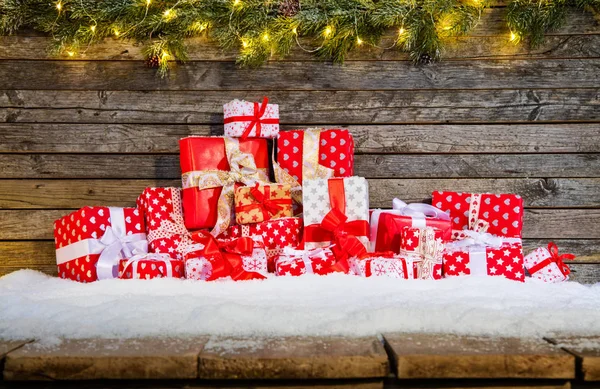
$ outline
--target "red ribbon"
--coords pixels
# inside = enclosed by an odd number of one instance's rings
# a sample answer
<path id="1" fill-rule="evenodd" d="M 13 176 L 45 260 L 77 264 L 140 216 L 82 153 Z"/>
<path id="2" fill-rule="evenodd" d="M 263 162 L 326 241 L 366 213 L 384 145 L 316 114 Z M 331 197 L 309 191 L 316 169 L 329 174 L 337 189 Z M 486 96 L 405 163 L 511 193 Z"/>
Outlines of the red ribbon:
<path id="1" fill-rule="evenodd" d="M 366 254 L 366 248 L 357 236 L 368 236 L 369 230 L 368 222 L 363 220 L 347 221 L 347 216 L 337 208 L 333 208 L 324 218 L 321 223 L 308 226 L 305 229 L 305 239 L 309 242 L 320 242 L 325 241 L 334 242 L 336 245 L 331 248 L 342 268 L 349 257 L 360 257 Z"/>
<path id="2" fill-rule="evenodd" d="M 265 113 L 266 109 L 268 105 L 268 98 L 264 96 L 262 104 L 257 103 L 259 102 L 254 102 L 254 114 L 251 116 L 248 115 L 244 116 L 232 116 L 224 119 L 224 124 L 241 121 L 243 122 L 248 121 L 250 122 L 247 126 L 241 137 L 242 141 L 243 140 L 247 139 L 253 129 L 256 125 L 256 137 L 260 137 L 262 133 L 262 124 L 279 124 L 279 118 L 261 118 Z"/>
<path id="3" fill-rule="evenodd" d="M 279 212 L 284 210 L 284 206 L 292 206 L 292 201 L 291 197 L 286 199 L 272 199 L 271 191 L 271 187 L 267 185 L 263 187 L 264 193 L 259 190 L 259 183 L 256 183 L 256 185 L 250 189 L 251 195 L 255 198 L 258 203 L 244 205 L 236 207 L 236 212 L 245 212 L 259 207 L 263 215 L 263 220 L 270 220 L 272 216 L 276 215 Z"/>
<path id="4" fill-rule="evenodd" d="M 558 253 L 558 246 L 553 242 L 548 243 L 548 252 L 550 253 L 550 257 L 542 261 L 528 270 L 531 275 L 542 269 L 548 265 L 553 262 L 556 263 L 559 269 L 566 278 L 570 273 L 570 268 L 562 261 L 567 260 L 575 260 L 575 255 L 568 253 L 563 254 L 559 256 Z"/>
<path id="5" fill-rule="evenodd" d="M 243 261 L 242 256 L 252 256 L 255 243 L 251 237 L 244 237 L 226 241 L 216 239 L 211 234 L 200 231 L 192 234 L 192 239 L 205 245 L 201 255 L 211 262 L 212 266 L 212 273 L 210 277 L 207 281 L 229 276 L 235 281 L 257 279 L 267 278 L 259 273 L 253 272 L 249 272 L 243 269 Z"/>

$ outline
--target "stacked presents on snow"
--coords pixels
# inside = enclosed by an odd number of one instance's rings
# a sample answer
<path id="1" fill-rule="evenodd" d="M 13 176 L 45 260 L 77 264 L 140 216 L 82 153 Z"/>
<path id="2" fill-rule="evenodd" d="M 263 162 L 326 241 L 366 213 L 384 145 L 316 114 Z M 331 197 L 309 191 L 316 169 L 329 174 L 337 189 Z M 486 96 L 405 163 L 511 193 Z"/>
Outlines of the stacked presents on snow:
<path id="1" fill-rule="evenodd" d="M 342 129 L 314 129 L 279 132 L 279 107 L 265 99 L 261 104 L 235 100 L 224 106 L 225 137 L 189 137 L 180 140 L 182 188 L 146 188 L 138 198 L 136 208 L 85 207 L 56 221 L 54 227 L 59 277 L 85 282 L 114 278 L 127 279 L 169 277 L 208 281 L 220 279 L 246 280 L 266 278 L 270 272 L 278 276 L 321 275 L 338 272 L 364 277 L 383 276 L 404 279 L 437 279 L 453 276 L 502 276 L 515 281 L 524 281 L 527 269 L 531 276 L 550 282 L 566 281 L 569 271 L 563 261 L 574 257 L 569 254 L 559 255 L 555 245 L 537 249 L 524 259 L 521 241 L 523 218 L 523 199 L 517 194 L 480 194 L 437 191 L 432 194 L 432 204 L 406 204 L 395 198 L 390 210 L 370 209 L 367 179 L 353 175 L 354 141 L 350 132 Z M 277 161 L 271 161 L 267 139 L 276 139 Z"/>

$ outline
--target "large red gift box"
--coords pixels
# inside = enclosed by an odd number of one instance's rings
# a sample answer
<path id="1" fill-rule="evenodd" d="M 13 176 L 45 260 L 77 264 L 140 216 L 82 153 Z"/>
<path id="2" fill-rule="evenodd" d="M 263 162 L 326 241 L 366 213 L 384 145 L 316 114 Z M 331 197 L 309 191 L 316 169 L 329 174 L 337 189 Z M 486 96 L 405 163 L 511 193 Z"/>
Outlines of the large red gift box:
<path id="1" fill-rule="evenodd" d="M 465 193 L 446 191 L 437 191 L 432 194 L 432 205 L 450 214 L 453 228 L 453 238 L 460 238 L 461 230 L 480 230 L 498 236 L 510 238 L 521 238 L 523 219 L 523 200 L 521 196 L 514 194 L 487 194 Z"/>
<path id="2" fill-rule="evenodd" d="M 278 166 L 274 166 L 277 182 L 291 184 L 292 187 L 303 184 L 303 180 L 308 179 L 339 177 L 349 177 L 353 175 L 354 167 L 354 139 L 348 130 L 340 129 L 306 129 L 280 132 L 277 143 L 278 148 L 277 157 Z"/>
<path id="3" fill-rule="evenodd" d="M 137 200 L 137 204 L 144 217 L 150 253 L 165 253 L 175 259 L 182 259 L 183 251 L 186 245 L 191 244 L 188 232 L 184 224 L 183 214 L 181 200 L 181 189 L 172 187 L 160 188 L 151 187 L 144 190 Z"/>
<path id="4" fill-rule="evenodd" d="M 456 242 L 459 246 L 452 249 L 452 244 L 449 244 L 443 256 L 443 272 L 445 277 L 470 275 L 479 276 L 503 276 L 507 279 L 524 282 L 525 277 L 522 247 L 520 243 L 514 243 L 504 242 L 498 247 L 480 244 L 472 245 L 460 248 L 460 242 Z"/>
<path id="5" fill-rule="evenodd" d="M 424 279 L 437 280 L 442 278 L 443 253 L 445 248 L 445 235 L 446 233 L 436 228 L 428 227 L 422 228 L 405 226 L 402 230 L 401 235 L 402 235 L 400 253 L 404 258 L 410 258 L 416 271 L 415 276 L 416 279 Z"/>
<path id="6" fill-rule="evenodd" d="M 86 206 L 54 222 L 54 233 L 58 271 L 59 277 L 84 282 L 89 282 L 117 277 L 119 260 L 147 252 L 147 244 L 143 218 L 139 210 L 134 208 L 100 207 L 92 207 Z"/>
<path id="7" fill-rule="evenodd" d="M 284 249 L 282 253 L 278 258 L 276 262 L 276 276 L 299 276 L 305 274 L 311 274 L 324 275 L 336 272 L 347 273 L 348 269 L 347 263 L 343 264 L 336 259 L 332 251 L 328 248 L 319 248 L 311 250 L 297 250 L 288 247 Z"/>
<path id="8" fill-rule="evenodd" d="M 301 218 L 285 218 L 265 221 L 260 223 L 243 225 L 237 225 L 229 227 L 230 228 L 218 237 L 223 239 L 245 237 L 262 237 L 267 251 L 269 273 L 275 271 L 275 260 L 283 251 L 285 247 L 297 248 L 301 241 L 303 225 Z"/>
<path id="9" fill-rule="evenodd" d="M 268 175 L 269 159 L 267 141 L 263 139 L 255 139 L 240 140 L 228 137 L 188 137 L 180 140 L 180 163 L 182 172 L 183 204 L 185 226 L 190 230 L 212 228 L 215 236 L 226 230 L 233 216 L 233 205 L 234 187 L 241 184 L 253 185 L 257 182 L 261 183 L 268 183 Z"/>
<path id="10" fill-rule="evenodd" d="M 414 227 L 419 228 L 432 227 L 438 229 L 442 235 L 443 241 L 450 241 L 452 234 L 452 225 L 448 214 L 430 205 L 417 203 L 411 204 L 407 204 L 397 199 L 393 199 L 393 210 L 384 210 L 378 209 L 372 210 L 370 218 L 370 251 L 375 252 L 392 251 L 398 253 L 401 247 L 402 231 L 404 227 Z"/>
<path id="11" fill-rule="evenodd" d="M 119 278 L 124 279 L 143 279 L 166 278 L 185 278 L 183 261 L 172 259 L 168 254 L 148 254 L 134 257 L 130 259 L 124 259 L 119 262 Z"/>

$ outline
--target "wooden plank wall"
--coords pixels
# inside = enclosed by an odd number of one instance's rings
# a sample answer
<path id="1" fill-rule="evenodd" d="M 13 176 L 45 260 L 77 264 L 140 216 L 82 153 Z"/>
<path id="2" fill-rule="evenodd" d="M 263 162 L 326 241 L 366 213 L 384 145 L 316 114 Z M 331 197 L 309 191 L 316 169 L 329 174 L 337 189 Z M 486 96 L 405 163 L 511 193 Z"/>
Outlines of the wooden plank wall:
<path id="1" fill-rule="evenodd" d="M 567 26 L 547 37 L 545 44 L 534 50 L 510 43 L 504 21 L 506 9 L 500 6 L 487 10 L 481 23 L 470 36 L 450 40 L 443 63 L 415 67 L 404 54 L 367 47 L 353 54 L 344 66 L 316 62 L 302 51 L 283 61 L 274 61 L 259 69 L 237 69 L 233 56 L 200 38 L 191 41 L 191 62 L 174 66 L 167 80 L 157 79 L 153 70 L 144 67 L 139 44 L 110 40 L 72 58 L 55 59 L 47 55 L 48 38 L 30 34 L 0 38 L 0 275 L 26 266 L 55 274 L 51 221 L 72 210 L 87 204 L 131 206 L 143 188 L 150 185 L 179 185 L 178 139 L 188 135 L 219 134 L 222 130 L 222 104 L 234 98 L 256 100 L 266 95 L 280 104 L 283 127 L 347 126 L 357 138 L 356 174 L 370 178 L 372 206 L 389 208 L 392 197 L 418 202 L 429 198 L 432 190 L 501 191 L 521 193 L 526 202 L 525 244 L 528 250 L 554 239 L 562 249 L 579 255 L 572 278 L 586 283 L 600 279 L 600 55 L 600 28 L 590 14 L 571 12 Z"/>

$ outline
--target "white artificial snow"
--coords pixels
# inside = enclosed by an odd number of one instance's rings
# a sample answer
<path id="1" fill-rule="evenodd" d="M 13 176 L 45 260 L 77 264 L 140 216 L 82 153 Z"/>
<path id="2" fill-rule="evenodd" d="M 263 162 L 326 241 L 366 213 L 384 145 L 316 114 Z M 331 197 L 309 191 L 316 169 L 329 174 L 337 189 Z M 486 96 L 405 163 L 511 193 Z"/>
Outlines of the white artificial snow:
<path id="1" fill-rule="evenodd" d="M 234 282 L 199 282 L 172 279 L 138 280 L 111 280 L 86 284 L 50 277 L 34 271 L 21 270 L 0 278 L 0 339 L 34 338 L 51 343 L 60 338 L 136 338 L 146 336 L 232 335 L 236 336 L 331 335 L 359 336 L 398 331 L 409 332 L 440 332 L 477 335 L 532 336 L 565 334 L 574 335 L 600 335 L 600 285 L 583 285 L 576 283 L 546 284 L 532 279 L 523 284 L 498 277 L 477 277 L 455 278 L 436 281 L 408 281 L 383 277 L 363 278 L 338 274 L 322 277 L 316 275 L 272 278 L 262 281 Z"/>

